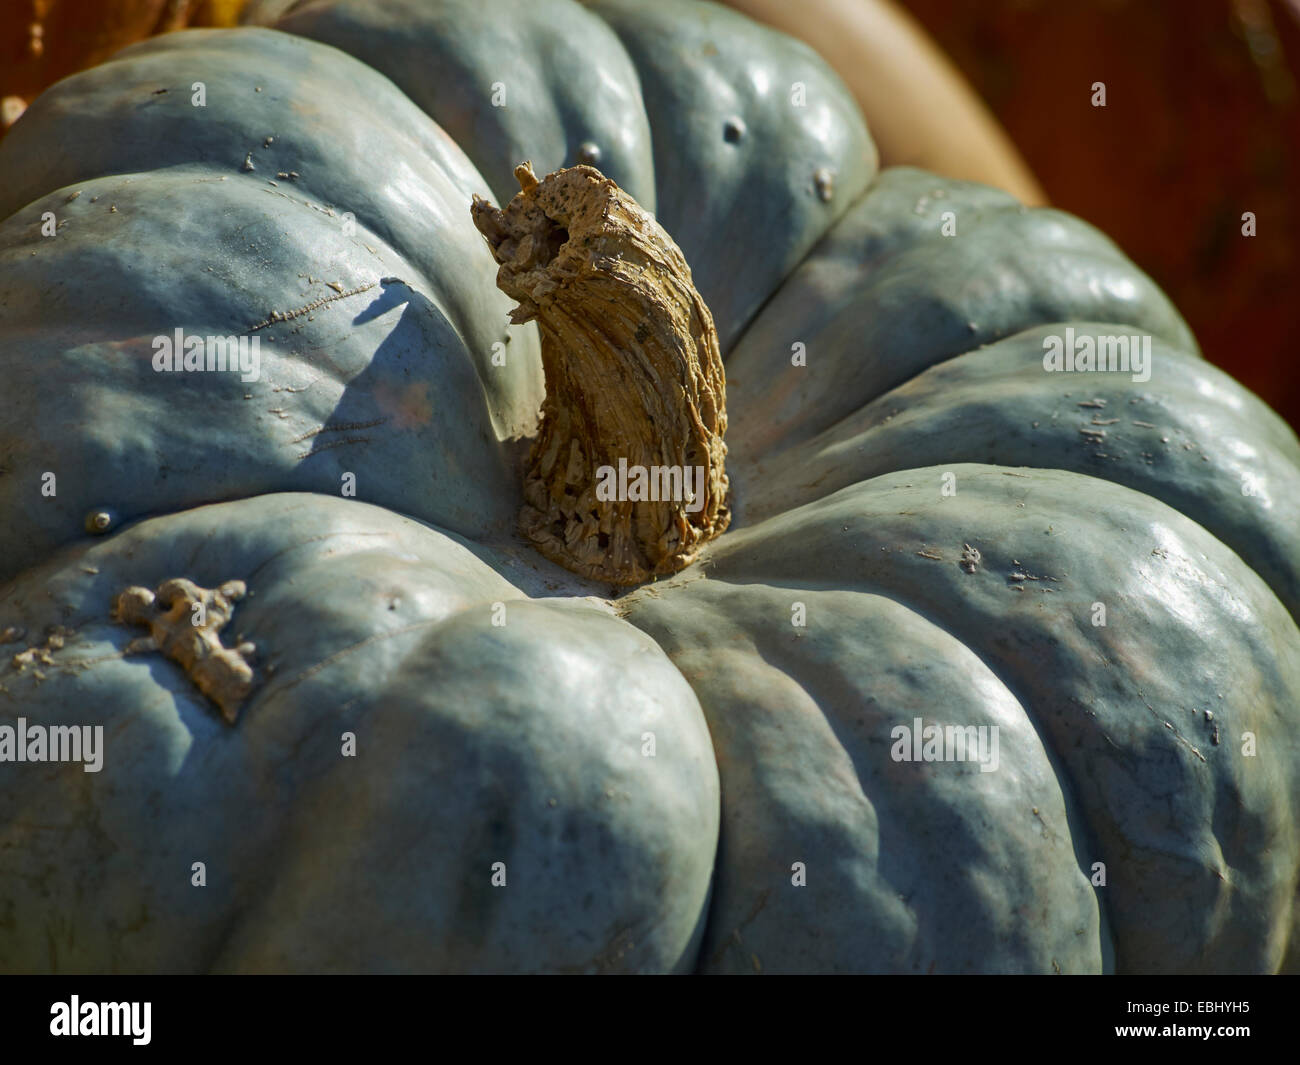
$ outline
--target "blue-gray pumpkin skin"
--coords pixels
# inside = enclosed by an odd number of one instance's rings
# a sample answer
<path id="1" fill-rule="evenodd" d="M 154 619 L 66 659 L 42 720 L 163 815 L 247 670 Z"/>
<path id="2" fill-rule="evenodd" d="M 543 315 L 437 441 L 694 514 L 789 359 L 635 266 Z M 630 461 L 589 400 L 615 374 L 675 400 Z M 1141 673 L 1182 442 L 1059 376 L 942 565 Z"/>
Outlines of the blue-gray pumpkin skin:
<path id="1" fill-rule="evenodd" d="M 1252 972 L 1300 969 L 1300 612 L 1300 443 L 1275 414 L 1200 357 L 1183 321 L 1150 281 L 1087 224 L 988 189 L 899 168 L 878 174 L 869 135 L 842 85 L 807 48 L 709 3 L 308 0 L 269 28 L 176 33 L 140 45 L 47 91 L 0 144 L 0 499 L 0 632 L 24 658 L 0 667 L 0 720 L 105 726 L 104 766 L 0 763 L 0 969 L 7 971 L 498 971 Z M 655 213 L 686 253 L 727 355 L 734 525 L 686 572 L 615 599 L 548 564 L 513 536 L 521 442 L 534 428 L 543 386 L 535 327 L 509 327 L 490 258 L 468 215 L 473 193 L 504 202 L 520 159 L 539 170 L 593 161 Z M 138 634 L 109 616 L 117 592 L 177 577 L 248 585 L 224 641 L 255 644 L 256 685 L 235 726 L 226 726 L 175 662 L 130 648 Z M 1046 373 L 1044 340 L 1074 334 L 1151 336 L 1151 375 Z M 259 335 L 261 375 L 154 372 L 153 337 Z M 892 731 L 915 722 L 998 727 L 999 765 L 895 760 Z M 97 511 L 113 514 L 101 537 L 86 532 Z"/>

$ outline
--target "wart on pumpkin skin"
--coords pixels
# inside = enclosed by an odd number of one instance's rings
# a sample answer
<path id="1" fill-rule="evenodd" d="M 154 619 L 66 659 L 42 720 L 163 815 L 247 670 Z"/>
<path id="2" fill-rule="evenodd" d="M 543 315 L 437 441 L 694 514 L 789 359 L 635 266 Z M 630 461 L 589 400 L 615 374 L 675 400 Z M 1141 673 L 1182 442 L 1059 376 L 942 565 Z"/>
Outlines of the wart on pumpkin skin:
<path id="1" fill-rule="evenodd" d="M 155 592 L 140 586 L 127 587 L 115 598 L 112 612 L 115 622 L 149 628 L 149 634 L 131 641 L 125 652 L 131 654 L 158 651 L 179 664 L 199 690 L 219 708 L 225 721 L 233 725 L 254 684 L 253 670 L 247 659 L 255 653 L 255 645 L 245 640 L 233 648 L 222 645 L 219 634 L 232 618 L 235 603 L 249 594 L 243 581 L 228 581 L 215 589 L 204 589 L 188 579 L 176 578 L 163 582 Z"/>

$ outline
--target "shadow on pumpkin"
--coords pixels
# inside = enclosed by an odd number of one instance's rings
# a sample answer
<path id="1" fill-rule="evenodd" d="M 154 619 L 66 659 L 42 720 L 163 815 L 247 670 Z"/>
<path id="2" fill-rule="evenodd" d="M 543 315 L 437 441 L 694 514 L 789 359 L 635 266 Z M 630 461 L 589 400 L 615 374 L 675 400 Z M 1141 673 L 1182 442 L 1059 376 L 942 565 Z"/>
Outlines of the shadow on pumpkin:
<path id="1" fill-rule="evenodd" d="M 323 424 L 295 439 L 303 448 L 297 460 L 314 465 L 309 475 L 323 493 L 351 497 L 407 513 L 437 513 L 445 523 L 441 528 L 473 536 L 504 533 L 512 523 L 517 481 L 511 446 L 499 443 L 493 430 L 487 395 L 463 338 L 441 308 L 422 292 L 397 278 L 384 278 L 381 291 L 348 324 L 339 341 L 374 347 L 367 365 L 345 382 L 342 395 Z M 309 356 L 326 368 L 331 361 L 328 343 Z"/>

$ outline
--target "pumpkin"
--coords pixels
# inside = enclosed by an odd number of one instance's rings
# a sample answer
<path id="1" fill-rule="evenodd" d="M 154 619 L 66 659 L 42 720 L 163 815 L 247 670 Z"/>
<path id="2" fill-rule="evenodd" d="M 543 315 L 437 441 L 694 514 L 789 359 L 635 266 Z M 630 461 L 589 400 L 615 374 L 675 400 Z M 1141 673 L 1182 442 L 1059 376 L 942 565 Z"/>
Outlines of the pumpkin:
<path id="1" fill-rule="evenodd" d="M 186 31 L 142 43 L 44 93 L 0 145 L 0 427 L 0 581 L 0 757 L 32 756 L 0 773 L 0 965 L 8 971 L 687 971 L 1072 972 L 1273 971 L 1297 967 L 1300 442 L 1262 403 L 1203 360 L 1176 309 L 1100 232 L 987 187 L 877 164 L 870 136 L 847 90 L 809 47 L 705 2 L 318 2 L 295 5 L 274 28 Z M 704 472 L 697 490 L 658 500 L 594 492 L 590 480 L 624 454 Z M 1053 344 L 1105 350 L 1119 336 L 1149 340 L 1148 373 L 1047 372 Z"/>

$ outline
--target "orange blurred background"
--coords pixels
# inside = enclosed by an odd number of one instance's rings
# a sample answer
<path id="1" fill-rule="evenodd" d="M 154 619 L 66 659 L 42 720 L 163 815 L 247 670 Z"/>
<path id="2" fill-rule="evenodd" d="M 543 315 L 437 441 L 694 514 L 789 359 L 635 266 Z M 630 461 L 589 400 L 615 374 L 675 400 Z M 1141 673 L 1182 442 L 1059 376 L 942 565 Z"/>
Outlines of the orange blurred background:
<path id="1" fill-rule="evenodd" d="M 1295 367 L 1300 321 L 1300 0 L 905 0 L 904 4 L 946 51 L 1008 131 L 1054 205 L 1079 215 L 1106 232 L 1163 287 L 1189 321 L 1207 356 L 1265 399 L 1295 427 L 1300 427 L 1300 374 Z M 1242 213 L 1255 213 L 1257 236 L 1242 236 Z M 1091 105 L 1095 81 L 1106 86 L 1106 107 Z"/>

